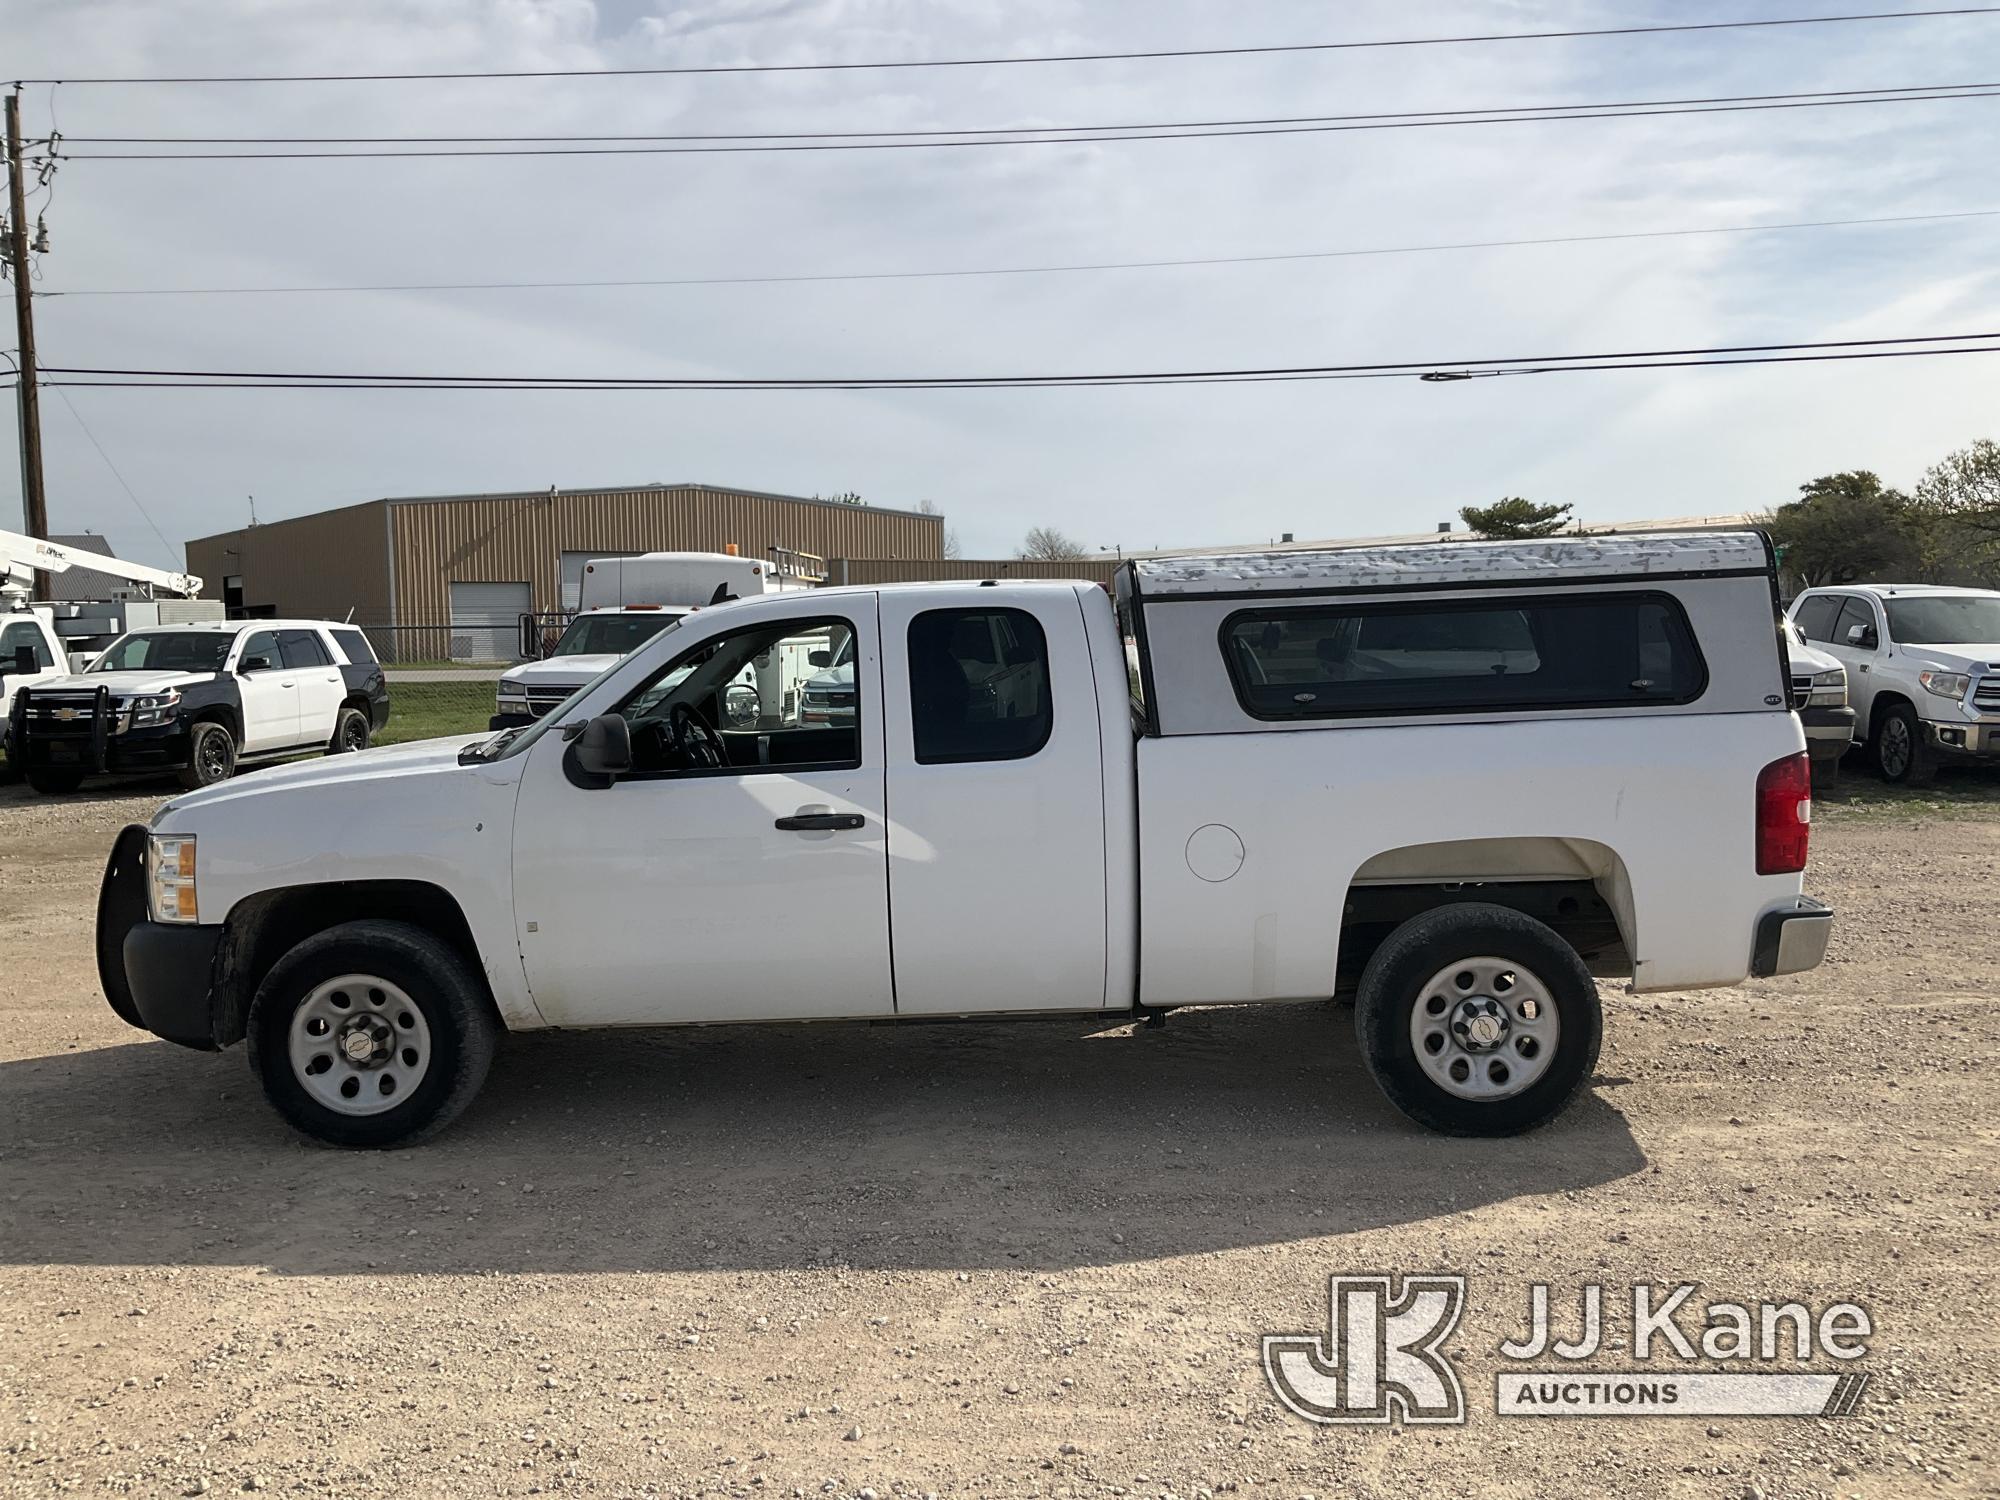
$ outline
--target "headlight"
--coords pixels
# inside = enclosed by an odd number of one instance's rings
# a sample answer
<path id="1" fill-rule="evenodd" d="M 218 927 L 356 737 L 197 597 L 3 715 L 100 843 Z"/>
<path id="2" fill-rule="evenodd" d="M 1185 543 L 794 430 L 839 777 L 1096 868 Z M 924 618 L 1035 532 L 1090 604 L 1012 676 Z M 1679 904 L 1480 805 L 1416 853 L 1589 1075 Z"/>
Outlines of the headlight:
<path id="1" fill-rule="evenodd" d="M 1812 680 L 1814 688 L 1834 686 L 1844 687 L 1846 683 L 1846 674 L 1844 668 L 1837 667 L 1815 674 Z"/>
<path id="2" fill-rule="evenodd" d="M 193 835 L 156 835 L 149 835 L 149 917 L 157 923 L 194 923 L 199 919 L 196 887 L 196 841 Z"/>
<path id="3" fill-rule="evenodd" d="M 497 691 L 499 696 L 517 698 L 526 696 L 526 689 L 524 683 L 519 680 L 503 678 L 499 681 Z"/>
<path id="4" fill-rule="evenodd" d="M 124 700 L 123 707 L 130 716 L 130 728 L 157 727 L 171 723 L 182 696 L 176 689 L 165 693 L 138 696 Z"/>
<path id="5" fill-rule="evenodd" d="M 1919 680 L 1926 690 L 1937 696 L 1953 699 L 1963 698 L 1969 686 L 1969 674 L 1939 671 L 1924 671 L 1919 674 Z"/>

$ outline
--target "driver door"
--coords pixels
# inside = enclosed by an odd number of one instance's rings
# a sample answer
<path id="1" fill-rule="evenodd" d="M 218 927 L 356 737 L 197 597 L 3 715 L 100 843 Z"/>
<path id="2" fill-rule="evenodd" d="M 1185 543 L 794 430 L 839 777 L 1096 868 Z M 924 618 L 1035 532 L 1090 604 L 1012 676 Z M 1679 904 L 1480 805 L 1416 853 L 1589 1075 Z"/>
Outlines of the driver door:
<path id="1" fill-rule="evenodd" d="M 841 598 L 839 607 L 736 605 L 714 612 L 700 638 L 681 626 L 675 653 L 618 707 L 633 732 L 634 770 L 606 785 L 590 785 L 560 732 L 545 733 L 526 754 L 513 849 L 515 919 L 527 979 L 540 1014 L 553 1025 L 641 1025 L 890 1015 L 894 1010 L 889 951 L 885 768 L 875 598 Z M 856 656 L 860 712 L 852 723 L 814 726 L 799 723 L 799 673 L 817 672 L 811 657 L 850 641 Z M 679 746 L 674 724 L 704 748 Z"/>

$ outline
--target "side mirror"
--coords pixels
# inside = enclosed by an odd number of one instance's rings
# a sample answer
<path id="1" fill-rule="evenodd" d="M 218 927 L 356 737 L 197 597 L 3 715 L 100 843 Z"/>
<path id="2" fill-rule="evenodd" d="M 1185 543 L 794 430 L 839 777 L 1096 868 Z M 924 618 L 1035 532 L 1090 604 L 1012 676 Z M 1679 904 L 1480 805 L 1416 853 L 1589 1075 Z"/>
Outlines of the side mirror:
<path id="1" fill-rule="evenodd" d="M 1875 626 L 1868 624 L 1856 624 L 1849 627 L 1847 633 L 1848 643 L 1861 649 L 1875 650 L 1879 642 Z"/>
<path id="2" fill-rule="evenodd" d="M 808 664 L 815 668 L 825 668 L 831 666 L 831 653 L 826 650 L 815 650 L 808 653 Z"/>
<path id="3" fill-rule="evenodd" d="M 237 670 L 240 676 L 259 671 L 270 670 L 274 664 L 268 656 L 254 655 L 240 659 Z"/>
<path id="4" fill-rule="evenodd" d="M 629 773 L 632 768 L 632 752 L 629 722 L 620 714 L 609 714 L 596 717 L 586 723 L 576 741 L 574 751 L 579 769 L 591 775 L 609 779 Z"/>

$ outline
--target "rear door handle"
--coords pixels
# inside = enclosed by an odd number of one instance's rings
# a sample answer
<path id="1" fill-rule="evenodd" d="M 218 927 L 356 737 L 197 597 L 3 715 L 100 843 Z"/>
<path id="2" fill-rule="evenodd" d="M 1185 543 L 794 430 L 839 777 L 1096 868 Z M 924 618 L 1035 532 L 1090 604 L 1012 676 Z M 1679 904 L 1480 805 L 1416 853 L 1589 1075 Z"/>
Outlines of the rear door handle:
<path id="1" fill-rule="evenodd" d="M 815 813 L 780 817 L 775 820 L 775 829 L 786 831 L 826 831 L 859 829 L 865 826 L 865 819 L 861 814 L 845 813 Z"/>

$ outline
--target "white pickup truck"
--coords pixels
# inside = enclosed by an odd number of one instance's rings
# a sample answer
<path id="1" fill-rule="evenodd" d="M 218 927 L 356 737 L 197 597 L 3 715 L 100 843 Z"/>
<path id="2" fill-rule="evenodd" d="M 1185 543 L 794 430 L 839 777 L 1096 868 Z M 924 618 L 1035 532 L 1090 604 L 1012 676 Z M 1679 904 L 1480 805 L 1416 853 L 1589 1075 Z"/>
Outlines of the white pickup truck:
<path id="1" fill-rule="evenodd" d="M 97 936 L 102 985 L 120 1016 L 169 1040 L 208 1050 L 243 1041 L 271 1102 L 302 1131 L 338 1145 L 391 1146 L 438 1130 L 473 1098 L 502 1030 L 764 1021 L 1143 1014 L 1218 1002 L 1313 1002 L 1352 992 L 1361 1055 L 1390 1100 L 1420 1124 L 1465 1135 L 1516 1133 L 1554 1117 L 1594 1071 L 1602 1023 L 1593 970 L 1649 992 L 1726 985 L 1819 963 L 1833 914 L 1801 894 L 1811 800 L 1803 732 L 1788 703 L 1769 546 L 1747 530 L 1147 560 L 1122 571 L 1116 601 L 1088 583 L 1001 582 L 828 589 L 743 600 L 682 617 L 531 726 L 284 767 L 178 798 L 118 838 L 101 889 Z M 748 662 L 800 643 L 855 663 L 856 714 L 838 721 L 733 727 L 723 699 Z M 760 963 L 775 912 L 810 965 Z"/>

